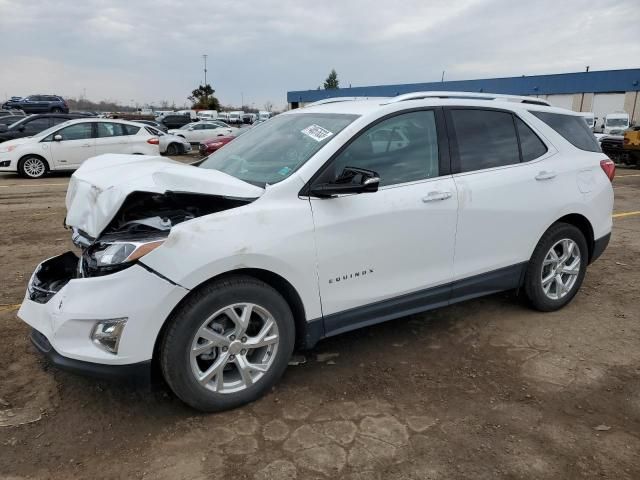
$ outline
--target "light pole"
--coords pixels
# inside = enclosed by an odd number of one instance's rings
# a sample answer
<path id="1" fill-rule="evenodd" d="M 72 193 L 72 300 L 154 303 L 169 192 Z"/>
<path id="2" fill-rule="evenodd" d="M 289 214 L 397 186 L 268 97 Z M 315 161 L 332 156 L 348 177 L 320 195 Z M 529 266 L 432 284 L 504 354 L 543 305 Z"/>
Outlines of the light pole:
<path id="1" fill-rule="evenodd" d="M 204 66 L 204 81 L 205 91 L 206 93 L 207 81 L 207 59 L 208 55 L 203 53 L 202 58 L 203 56 Z M 209 94 L 205 93 L 205 107 L 208 108 L 208 95 Z"/>

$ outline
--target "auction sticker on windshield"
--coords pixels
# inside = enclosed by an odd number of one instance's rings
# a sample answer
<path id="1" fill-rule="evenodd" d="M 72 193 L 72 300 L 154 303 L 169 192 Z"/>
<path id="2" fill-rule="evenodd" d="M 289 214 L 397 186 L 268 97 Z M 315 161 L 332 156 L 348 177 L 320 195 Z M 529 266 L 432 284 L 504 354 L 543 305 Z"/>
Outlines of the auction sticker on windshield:
<path id="1" fill-rule="evenodd" d="M 308 136 L 318 142 L 320 142 L 334 134 L 319 125 L 313 124 L 300 131 L 304 134 Z"/>

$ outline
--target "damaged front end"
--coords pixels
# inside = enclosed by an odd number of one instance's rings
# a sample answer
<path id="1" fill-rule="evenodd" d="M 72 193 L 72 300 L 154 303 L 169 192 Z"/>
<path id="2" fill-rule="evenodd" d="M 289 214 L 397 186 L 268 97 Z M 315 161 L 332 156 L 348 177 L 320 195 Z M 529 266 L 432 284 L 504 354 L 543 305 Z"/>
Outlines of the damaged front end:
<path id="1" fill-rule="evenodd" d="M 99 237 L 94 239 L 76 227 L 70 227 L 72 231 L 72 241 L 81 251 L 80 256 L 70 251 L 41 263 L 34 273 L 28 287 L 28 295 L 31 300 L 40 303 L 45 303 L 72 279 L 102 276 L 120 271 L 136 263 L 139 259 L 164 243 L 173 227 L 181 223 L 206 215 L 242 206 L 251 203 L 252 199 L 234 199 L 212 195 L 178 192 L 153 193 L 145 192 L 133 192 L 127 196 L 121 207 Z"/>
<path id="2" fill-rule="evenodd" d="M 128 196 L 120 209 L 98 239 L 93 239 L 78 229 L 73 227 L 72 241 L 82 250 L 79 272 L 82 277 L 90 277 L 104 275 L 127 268 L 139 259 L 161 245 L 166 239 L 174 226 L 198 217 L 245 205 L 253 201 L 245 199 L 233 199 L 213 195 L 179 192 L 166 192 L 161 194 L 145 192 L 133 192 Z"/>

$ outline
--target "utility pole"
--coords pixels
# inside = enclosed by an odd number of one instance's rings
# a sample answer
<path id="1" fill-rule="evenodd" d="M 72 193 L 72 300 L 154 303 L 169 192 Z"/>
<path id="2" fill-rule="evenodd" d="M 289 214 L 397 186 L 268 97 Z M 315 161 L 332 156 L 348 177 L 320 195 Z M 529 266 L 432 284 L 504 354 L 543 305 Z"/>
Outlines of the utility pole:
<path id="1" fill-rule="evenodd" d="M 241 106 L 239 107 L 243 108 L 244 104 L 244 95 L 242 91 L 241 94 Z"/>
<path id="2" fill-rule="evenodd" d="M 444 70 L 442 72 L 441 81 L 443 84 L 444 80 L 445 72 Z"/>
<path id="3" fill-rule="evenodd" d="M 207 59 L 208 55 L 204 54 L 201 56 L 203 57 L 204 65 L 204 84 L 206 90 L 207 84 Z M 208 108 L 208 94 L 205 94 L 205 108 Z"/>
<path id="4" fill-rule="evenodd" d="M 589 72 L 590 66 L 586 66 L 586 70 L 584 71 Z"/>

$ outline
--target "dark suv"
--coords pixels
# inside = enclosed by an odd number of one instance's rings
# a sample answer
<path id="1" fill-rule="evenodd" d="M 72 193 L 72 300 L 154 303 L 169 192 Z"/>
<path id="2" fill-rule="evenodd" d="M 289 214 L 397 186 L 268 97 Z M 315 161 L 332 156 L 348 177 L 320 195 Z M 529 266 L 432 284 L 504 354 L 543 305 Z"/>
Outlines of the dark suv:
<path id="1" fill-rule="evenodd" d="M 74 114 L 38 114 L 34 115 L 30 115 L 8 126 L 0 125 L 0 142 L 26 137 L 32 136 L 54 126 L 76 118 L 86 118 L 86 116 Z"/>
<path id="2" fill-rule="evenodd" d="M 53 95 L 32 95 L 30 96 L 16 100 L 12 99 L 3 104 L 1 108 L 12 109 L 20 109 L 27 113 L 69 113 L 69 108 L 65 100 L 59 96 Z"/>
<path id="3" fill-rule="evenodd" d="M 177 129 L 187 124 L 198 121 L 198 119 L 193 119 L 187 114 L 169 114 L 157 119 L 159 124 L 160 123 L 168 129 Z"/>

